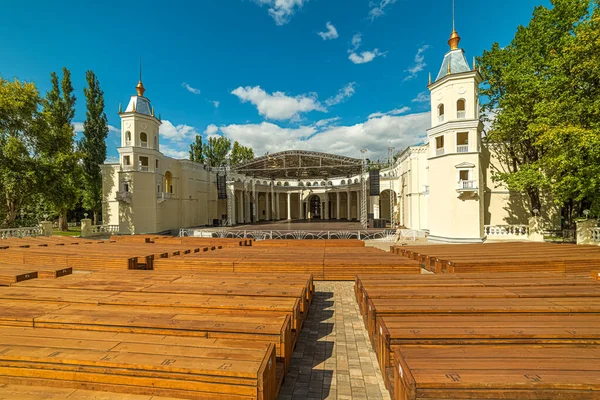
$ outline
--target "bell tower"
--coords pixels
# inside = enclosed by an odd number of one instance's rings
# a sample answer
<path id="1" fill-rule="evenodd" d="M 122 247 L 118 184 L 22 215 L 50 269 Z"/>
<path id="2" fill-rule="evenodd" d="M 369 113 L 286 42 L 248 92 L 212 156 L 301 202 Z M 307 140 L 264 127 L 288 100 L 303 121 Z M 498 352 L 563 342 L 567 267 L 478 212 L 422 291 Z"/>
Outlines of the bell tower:
<path id="1" fill-rule="evenodd" d="M 446 54 L 439 72 L 434 82 L 430 75 L 428 88 L 431 94 L 431 127 L 428 131 L 429 147 L 428 154 L 430 191 L 429 206 L 429 240 L 444 242 L 482 242 L 484 238 L 484 188 L 482 167 L 481 134 L 483 126 L 479 119 L 479 88 L 482 78 L 476 68 L 475 61 L 471 67 L 465 56 L 464 50 L 459 47 L 461 39 L 454 26 L 448 42 L 450 49 Z"/>
<path id="2" fill-rule="evenodd" d="M 119 115 L 121 119 L 121 146 L 118 150 L 120 155 L 120 162 L 123 170 L 127 171 L 154 172 L 158 163 L 155 161 L 163 157 L 160 153 L 159 133 L 159 129 L 161 122 L 155 115 L 154 109 L 151 105 L 150 101 L 144 94 L 146 90 L 143 84 L 140 66 L 140 79 L 135 89 L 137 95 L 132 95 L 124 112 L 119 105 Z"/>

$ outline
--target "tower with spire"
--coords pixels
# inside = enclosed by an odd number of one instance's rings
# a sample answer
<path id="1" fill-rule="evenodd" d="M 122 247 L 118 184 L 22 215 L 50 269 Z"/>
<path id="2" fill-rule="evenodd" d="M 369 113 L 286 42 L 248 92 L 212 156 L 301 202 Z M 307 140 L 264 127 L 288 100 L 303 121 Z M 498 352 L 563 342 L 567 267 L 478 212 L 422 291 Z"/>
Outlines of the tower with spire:
<path id="1" fill-rule="evenodd" d="M 446 53 L 437 77 L 429 82 L 428 88 L 431 95 L 431 127 L 428 131 L 429 147 L 428 152 L 430 194 L 428 215 L 430 235 L 429 239 L 433 241 L 452 242 L 481 242 L 484 238 L 484 202 L 481 137 L 483 126 L 479 119 L 479 88 L 482 78 L 474 65 L 470 66 L 465 56 L 464 50 L 459 47 L 461 39 L 454 25 L 454 1 L 453 4 L 453 29 L 448 43 L 450 50 Z"/>

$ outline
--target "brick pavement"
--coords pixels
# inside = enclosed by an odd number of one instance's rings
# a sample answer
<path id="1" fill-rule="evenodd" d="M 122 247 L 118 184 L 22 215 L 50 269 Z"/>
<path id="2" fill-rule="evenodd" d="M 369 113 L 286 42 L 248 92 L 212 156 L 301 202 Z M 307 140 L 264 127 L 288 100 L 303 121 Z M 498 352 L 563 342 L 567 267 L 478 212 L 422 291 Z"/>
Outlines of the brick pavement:
<path id="1" fill-rule="evenodd" d="M 377 362 L 376 354 L 372 349 L 354 295 L 353 286 L 355 282 L 315 282 L 316 291 L 309 315 L 305 323 L 292 359 L 292 365 L 283 385 L 279 396 L 280 400 L 352 399 L 356 400 L 389 399 Z"/>

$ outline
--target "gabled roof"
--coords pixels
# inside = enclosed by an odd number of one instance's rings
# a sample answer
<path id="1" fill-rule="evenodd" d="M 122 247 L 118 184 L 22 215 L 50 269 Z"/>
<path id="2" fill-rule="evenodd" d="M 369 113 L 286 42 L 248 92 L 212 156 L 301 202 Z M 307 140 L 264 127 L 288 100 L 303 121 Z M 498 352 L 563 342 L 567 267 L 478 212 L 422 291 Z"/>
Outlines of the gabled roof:
<path id="1" fill-rule="evenodd" d="M 475 168 L 475 165 L 471 163 L 465 162 L 464 162 L 455 166 L 455 168 Z"/>

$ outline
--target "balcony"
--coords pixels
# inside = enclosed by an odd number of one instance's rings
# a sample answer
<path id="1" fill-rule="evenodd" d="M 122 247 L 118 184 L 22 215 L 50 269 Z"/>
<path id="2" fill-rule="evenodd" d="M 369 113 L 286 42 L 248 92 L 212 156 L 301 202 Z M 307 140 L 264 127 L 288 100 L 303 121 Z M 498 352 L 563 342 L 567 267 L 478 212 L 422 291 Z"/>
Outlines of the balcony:
<path id="1" fill-rule="evenodd" d="M 457 145 L 457 153 L 465 153 L 469 152 L 469 145 L 467 144 L 460 144 L 462 145 Z"/>
<path id="2" fill-rule="evenodd" d="M 457 192 L 477 192 L 478 190 L 478 182 L 474 180 L 460 180 L 458 183 L 457 188 Z"/>
<path id="3" fill-rule="evenodd" d="M 149 143 L 145 142 L 142 141 L 141 143 L 141 147 L 144 148 L 148 148 L 148 144 Z"/>
<path id="4" fill-rule="evenodd" d="M 141 165 L 143 166 L 139 166 L 139 171 L 142 172 L 147 172 L 149 171 L 149 167 L 147 165 L 145 166 Z"/>
<path id="5" fill-rule="evenodd" d="M 436 156 L 441 156 L 445 154 L 445 149 L 443 148 L 437 148 L 436 151 Z"/>
<path id="6" fill-rule="evenodd" d="M 129 140 L 128 139 L 125 143 L 125 147 L 130 147 L 132 146 L 132 142 Z"/>
<path id="7" fill-rule="evenodd" d="M 457 114 L 457 119 L 465 119 L 466 117 L 466 111 L 458 111 Z"/>
<path id="8" fill-rule="evenodd" d="M 116 194 L 116 200 L 120 202 L 131 203 L 132 195 L 132 193 L 127 191 L 118 191 Z"/>
<path id="9" fill-rule="evenodd" d="M 444 115 L 440 115 L 442 116 L 438 116 L 438 123 L 440 124 L 444 123 L 445 120 Z"/>
<path id="10" fill-rule="evenodd" d="M 162 192 L 158 192 L 157 195 L 157 203 L 159 203 L 159 204 L 165 201 L 173 198 L 173 194 L 172 193 Z"/>

